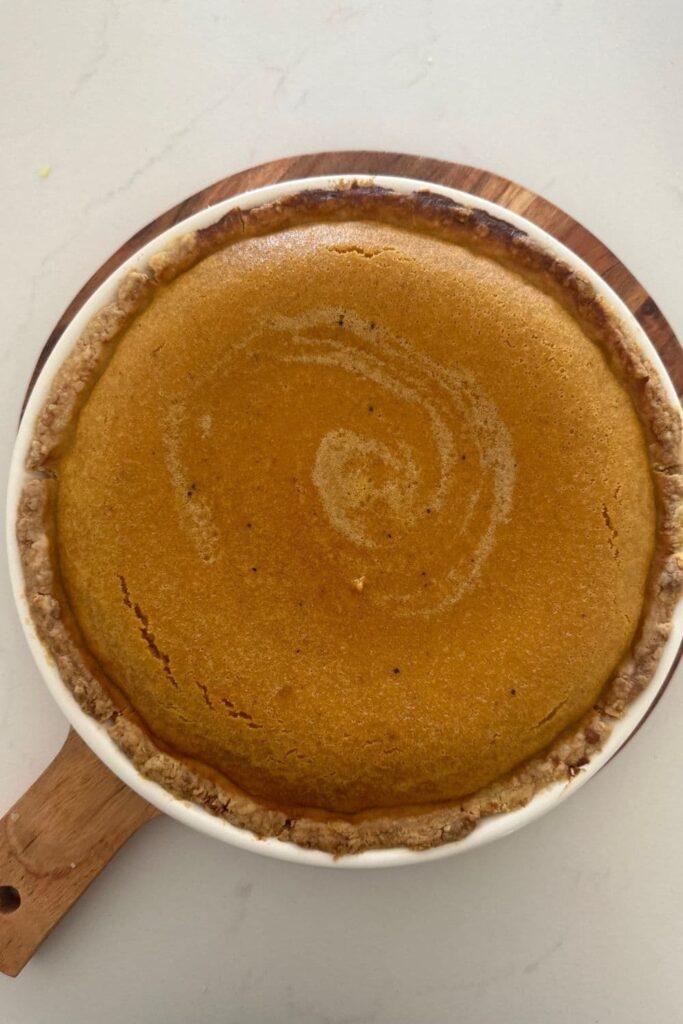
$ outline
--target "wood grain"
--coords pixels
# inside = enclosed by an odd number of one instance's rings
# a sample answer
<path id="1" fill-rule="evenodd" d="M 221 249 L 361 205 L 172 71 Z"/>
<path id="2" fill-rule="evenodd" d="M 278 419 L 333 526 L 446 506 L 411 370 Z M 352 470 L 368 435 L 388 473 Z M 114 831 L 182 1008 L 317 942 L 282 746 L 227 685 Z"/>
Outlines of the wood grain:
<path id="1" fill-rule="evenodd" d="M 71 731 L 61 753 L 40 779 L 0 822 L 0 971 L 16 976 L 36 948 L 116 852 L 137 829 L 158 812 L 121 783 Z M 163 213 L 120 247 L 93 275 L 68 306 L 43 347 L 27 392 L 25 402 L 45 361 L 72 318 L 103 280 L 144 244 L 188 216 L 241 192 L 276 182 L 325 174 L 366 173 L 397 175 L 448 185 L 493 201 L 528 218 L 573 250 L 600 274 L 634 313 L 657 349 L 680 395 L 683 391 L 683 355 L 672 330 L 653 299 L 610 250 L 578 222 L 540 196 L 508 180 L 473 167 L 404 154 L 359 151 L 307 154 L 270 162 L 226 177 Z"/>
<path id="2" fill-rule="evenodd" d="M 116 853 L 138 828 L 160 813 L 130 789 L 107 768 L 71 729 L 62 749 L 43 774 L 0 821 L 0 972 L 16 977 L 40 944 Z"/>

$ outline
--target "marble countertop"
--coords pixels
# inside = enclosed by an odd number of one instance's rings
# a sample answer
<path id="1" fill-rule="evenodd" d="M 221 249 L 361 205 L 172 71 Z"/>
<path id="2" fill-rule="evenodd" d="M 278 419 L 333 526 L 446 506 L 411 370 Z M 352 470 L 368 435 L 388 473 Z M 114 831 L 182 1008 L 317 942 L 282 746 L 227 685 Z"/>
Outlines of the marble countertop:
<path id="1" fill-rule="evenodd" d="M 22 395 L 39 350 L 60 313 L 93 269 L 139 227 L 182 198 L 232 171 L 279 156 L 324 149 L 396 149 L 478 165 L 519 181 L 570 212 L 614 250 L 651 293 L 682 337 L 681 239 L 683 235 L 683 9 L 677 0 L 657 0 L 646 11 L 637 0 L 481 0 L 477 3 L 419 0 L 306 0 L 284 5 L 271 0 L 73 0 L 69 3 L 36 2 L 0 5 L 0 165 L 3 287 L 0 295 L 0 472 L 5 478 Z M 525 831 L 475 853 L 421 866 L 373 872 L 338 872 L 294 866 L 231 849 L 166 819 L 149 823 L 115 859 L 15 981 L 0 976 L 1 1024 L 187 1024 L 415 1024 L 492 1024 L 617 1024 L 678 1020 L 683 994 L 683 817 L 681 812 L 683 678 L 677 679 L 629 747 L 571 800 Z M 6 810 L 53 757 L 66 733 L 65 722 L 38 677 L 14 616 L 3 551 L 0 592 L 0 814 Z"/>

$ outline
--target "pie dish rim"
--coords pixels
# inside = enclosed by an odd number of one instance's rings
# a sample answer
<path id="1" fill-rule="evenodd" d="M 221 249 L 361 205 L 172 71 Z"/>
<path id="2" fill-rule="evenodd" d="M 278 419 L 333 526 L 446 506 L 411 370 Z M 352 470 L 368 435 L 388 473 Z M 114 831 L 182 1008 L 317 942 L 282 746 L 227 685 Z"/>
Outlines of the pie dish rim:
<path id="1" fill-rule="evenodd" d="M 15 538 L 17 499 L 25 481 L 24 464 L 33 433 L 34 416 L 41 405 L 57 371 L 91 315 L 102 308 L 131 269 L 140 271 L 152 255 L 167 250 L 170 242 L 182 261 L 186 255 L 177 240 L 188 231 L 210 226 L 236 207 L 246 211 L 290 196 L 319 189 L 349 188 L 353 181 L 402 193 L 424 190 L 488 214 L 522 231 L 544 250 L 565 263 L 589 283 L 627 330 L 629 341 L 644 354 L 655 369 L 664 394 L 678 407 L 678 397 L 653 345 L 628 309 L 608 286 L 581 259 L 533 223 L 496 204 L 461 191 L 413 179 L 354 174 L 297 180 L 266 187 L 230 198 L 179 223 L 139 250 L 100 286 L 62 335 L 41 373 L 26 409 L 14 451 L 8 498 L 8 540 L 13 588 L 28 640 L 45 681 L 72 724 L 106 764 L 150 802 L 179 819 L 232 843 L 275 856 L 311 863 L 339 863 L 356 866 L 422 861 L 472 848 L 515 830 L 560 802 L 593 775 L 631 734 L 656 698 L 678 650 L 683 632 L 683 613 L 680 602 L 673 612 L 671 634 L 665 643 L 652 681 L 630 706 L 605 743 L 571 781 L 558 782 L 536 793 L 524 807 L 481 820 L 476 829 L 456 842 L 445 842 L 428 850 L 410 850 L 395 846 L 361 852 L 339 861 L 319 849 L 308 849 L 273 838 L 261 839 L 194 804 L 188 804 L 139 773 L 121 752 L 121 747 L 133 755 L 135 744 L 130 736 L 117 734 L 119 747 L 113 746 L 111 729 L 104 722 L 109 716 L 100 709 L 100 723 L 80 708 L 45 651 L 29 615 L 17 542 Z M 345 836 L 334 853 L 354 852 Z"/>

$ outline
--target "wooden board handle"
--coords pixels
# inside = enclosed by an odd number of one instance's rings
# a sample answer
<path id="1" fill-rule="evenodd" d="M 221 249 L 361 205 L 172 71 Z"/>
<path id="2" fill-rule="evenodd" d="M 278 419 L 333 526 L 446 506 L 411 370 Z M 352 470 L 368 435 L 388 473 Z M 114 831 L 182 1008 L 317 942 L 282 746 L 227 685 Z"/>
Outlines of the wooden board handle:
<path id="1" fill-rule="evenodd" d="M 56 758 L 28 791 L 0 821 L 0 972 L 15 977 L 40 944 L 113 856 L 139 827 L 160 813 L 112 774 L 71 729 L 68 737 Z"/>

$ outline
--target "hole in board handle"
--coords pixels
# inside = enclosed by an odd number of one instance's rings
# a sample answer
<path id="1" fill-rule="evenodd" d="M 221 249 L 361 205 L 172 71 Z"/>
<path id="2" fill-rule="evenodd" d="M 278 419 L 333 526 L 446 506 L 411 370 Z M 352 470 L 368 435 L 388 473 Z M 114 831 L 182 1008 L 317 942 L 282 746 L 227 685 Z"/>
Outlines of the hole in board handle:
<path id="1" fill-rule="evenodd" d="M 21 896 L 17 889 L 12 886 L 4 885 L 0 887 L 0 914 L 10 914 L 16 911 L 21 906 Z"/>

